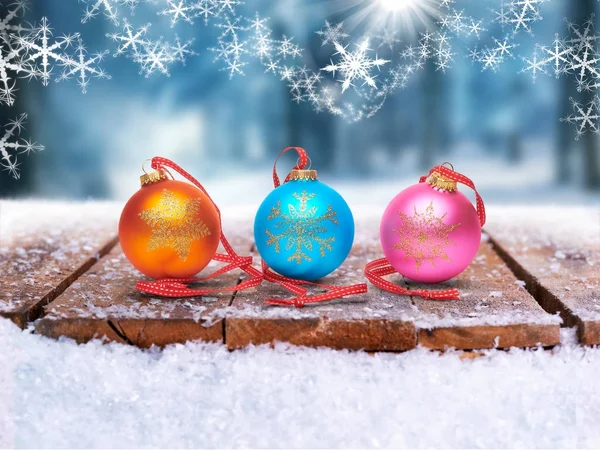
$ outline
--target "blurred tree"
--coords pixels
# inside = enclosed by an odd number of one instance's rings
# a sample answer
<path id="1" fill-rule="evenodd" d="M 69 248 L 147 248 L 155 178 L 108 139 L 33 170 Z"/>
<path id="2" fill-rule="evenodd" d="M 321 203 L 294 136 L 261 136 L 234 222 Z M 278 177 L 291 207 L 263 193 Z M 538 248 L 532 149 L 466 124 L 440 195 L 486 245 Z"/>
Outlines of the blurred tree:
<path id="1" fill-rule="evenodd" d="M 406 121 L 402 118 L 404 110 L 398 105 L 401 96 L 398 92 L 396 95 L 392 95 L 387 98 L 385 104 L 380 112 L 382 116 L 382 124 L 383 128 L 382 133 L 383 144 L 387 155 L 398 155 L 402 153 L 402 144 L 407 140 L 407 126 Z"/>
<path id="2" fill-rule="evenodd" d="M 569 156 L 573 149 L 572 130 L 568 123 L 559 122 L 556 126 L 555 152 L 556 156 L 555 161 L 555 178 L 558 183 L 565 184 L 571 180 L 572 176 L 570 160 Z M 564 100 L 577 95 L 573 81 L 570 76 L 563 76 L 560 82 L 560 93 L 558 99 L 559 105 L 557 109 L 558 113 L 558 117 L 565 117 L 571 113 L 571 106 L 569 102 Z"/>
<path id="3" fill-rule="evenodd" d="M 594 190 L 600 190 L 599 139 L 595 133 L 588 132 L 581 139 L 583 146 L 583 163 L 584 185 L 587 189 Z M 581 12 L 585 19 L 592 18 L 595 11 L 597 0 L 581 0 L 577 2 L 571 2 L 572 4 L 577 3 L 580 5 Z M 582 93 L 582 103 L 587 105 L 594 101 L 596 93 L 591 90 L 584 90 Z"/>
<path id="4" fill-rule="evenodd" d="M 521 135 L 521 121 L 519 117 L 520 113 L 523 109 L 525 103 L 523 99 L 526 93 L 524 83 L 524 77 L 520 76 L 515 76 L 512 81 L 510 94 L 513 113 L 513 119 L 510 124 L 511 129 L 508 131 L 507 142 L 507 159 L 511 164 L 516 165 L 522 162 L 523 158 L 523 149 Z"/>
<path id="5" fill-rule="evenodd" d="M 318 114 L 310 108 L 306 108 L 306 102 L 303 107 L 306 120 L 304 132 L 309 134 L 308 139 L 313 150 L 312 151 L 315 166 L 324 171 L 330 171 L 334 169 L 335 154 L 336 150 L 335 127 L 335 117 L 325 111 Z M 313 58 L 311 69 L 319 73 L 319 67 L 323 67 L 329 63 L 329 53 L 322 48 L 320 38 L 317 34 L 313 33 L 309 36 L 308 52 Z"/>
<path id="6" fill-rule="evenodd" d="M 433 60 L 429 59 L 426 63 L 420 79 L 421 83 L 422 119 L 421 123 L 422 131 L 421 148 L 419 162 L 419 168 L 425 171 L 430 169 L 434 164 L 434 160 L 436 148 L 439 144 L 440 130 L 440 105 L 441 82 L 440 78 L 442 74 L 439 70 L 436 70 L 436 66 Z"/>
<path id="7" fill-rule="evenodd" d="M 569 182 L 572 178 L 571 165 L 571 160 L 569 156 L 574 148 L 571 128 L 568 123 L 559 122 L 556 126 L 555 155 L 555 178 L 558 183 L 565 184 Z M 566 99 L 578 96 L 571 76 L 561 76 L 558 100 L 558 117 L 567 117 L 571 112 L 571 105 Z M 564 8 L 565 17 L 572 17 L 574 21 L 578 13 L 578 8 L 576 2 L 568 1 Z M 580 16 L 576 18 L 580 21 Z"/>

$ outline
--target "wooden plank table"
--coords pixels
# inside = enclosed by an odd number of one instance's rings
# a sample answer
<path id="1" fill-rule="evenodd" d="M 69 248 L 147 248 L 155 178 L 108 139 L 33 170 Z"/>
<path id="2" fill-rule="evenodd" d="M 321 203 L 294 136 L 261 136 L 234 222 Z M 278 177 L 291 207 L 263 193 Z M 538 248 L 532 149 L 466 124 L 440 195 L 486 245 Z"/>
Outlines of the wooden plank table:
<path id="1" fill-rule="evenodd" d="M 142 347 L 161 346 L 193 340 L 224 342 L 223 325 L 224 312 L 234 296 L 232 292 L 182 299 L 160 299 L 135 291 L 135 282 L 144 278 L 127 260 L 121 250 L 120 245 L 116 247 L 74 283 L 58 298 L 45 308 L 45 316 L 36 323 L 36 331 L 50 337 L 66 336 L 80 343 L 96 338 L 105 338 L 111 341 L 123 342 Z M 232 271 L 217 279 L 204 282 L 203 287 L 212 288 L 237 285 L 241 271 Z M 230 242 L 244 254 L 248 254 L 251 246 L 243 239 L 234 237 Z M 201 276 L 214 270 L 216 264 L 210 263 Z"/>
<path id="2" fill-rule="evenodd" d="M 277 285 L 266 283 L 260 289 L 238 292 L 234 299 L 226 320 L 226 342 L 229 349 L 242 348 L 251 344 L 257 345 L 278 342 L 288 342 L 292 344 L 317 347 L 322 346 L 340 349 L 379 351 L 399 351 L 416 347 L 416 330 L 412 317 L 413 307 L 408 297 L 401 298 L 386 292 L 377 292 L 377 288 L 371 287 L 368 294 L 323 304 L 307 305 L 301 309 L 282 307 L 263 306 L 263 301 L 270 297 L 288 297 L 289 293 Z M 362 272 L 365 260 L 369 255 L 369 250 L 357 244 L 343 266 L 322 282 L 329 284 L 352 284 L 365 282 Z M 310 289 L 313 293 L 319 289 Z"/>
<path id="3" fill-rule="evenodd" d="M 454 280 L 446 284 L 458 288 L 461 294 L 461 300 L 457 302 L 433 302 L 414 296 L 413 301 L 419 312 L 415 319 L 419 332 L 418 343 L 426 348 L 443 349 L 450 346 L 459 349 L 473 349 L 548 346 L 558 344 L 560 340 L 559 332 L 560 318 L 546 313 L 532 296 L 519 284 L 517 279 L 500 257 L 495 253 L 484 235 L 478 254 L 470 266 Z"/>
<path id="4" fill-rule="evenodd" d="M 452 283 L 461 290 L 462 301 L 436 302 L 414 297 L 394 295 L 370 285 L 368 294 L 338 301 L 334 304 L 308 305 L 300 310 L 263 306 L 264 298 L 274 296 L 285 296 L 286 292 L 275 285 L 268 285 L 259 292 L 241 292 L 236 295 L 226 321 L 226 341 L 229 349 L 280 341 L 300 345 L 374 351 L 397 351 L 410 349 L 418 345 L 434 349 L 456 348 L 463 349 L 551 346 L 559 343 L 559 318 L 546 313 L 528 292 L 518 285 L 515 277 L 487 242 L 483 242 L 476 261 Z M 351 284 L 364 281 L 362 270 L 366 261 L 380 257 L 380 251 L 375 244 L 365 245 L 360 243 L 354 247 L 346 263 L 323 282 L 329 284 Z M 390 278 L 401 284 L 400 276 Z"/>
<path id="5" fill-rule="evenodd" d="M 525 282 L 528 290 L 547 311 L 560 313 L 566 327 L 577 327 L 578 340 L 585 345 L 600 345 L 600 209 L 576 207 L 546 208 L 529 208 L 514 208 L 492 217 L 487 227 L 493 237 L 492 242 L 496 250 L 519 278 Z"/>
<path id="6" fill-rule="evenodd" d="M 0 310 L 21 327 L 34 322 L 36 332 L 52 337 L 67 336 L 81 343 L 97 337 L 144 347 L 196 340 L 223 342 L 231 349 L 278 342 L 343 349 L 375 351 L 404 351 L 419 345 L 433 349 L 474 349 L 543 346 L 550 347 L 559 343 L 560 312 L 566 326 L 578 325 L 581 342 L 585 344 L 597 343 L 598 277 L 596 266 L 600 247 L 589 234 L 579 233 L 580 242 L 568 246 L 539 232 L 539 227 L 551 227 L 547 224 L 536 224 L 533 231 L 517 223 L 518 213 L 511 220 L 516 228 L 512 231 L 492 212 L 487 230 L 492 234 L 490 240 L 484 239 L 474 262 L 464 273 L 448 283 L 461 291 L 461 301 L 438 302 L 391 294 L 370 286 L 367 294 L 325 304 L 309 305 L 301 309 L 263 306 L 265 298 L 289 295 L 277 286 L 267 283 L 256 289 L 202 298 L 162 299 L 137 293 L 133 286 L 142 276 L 130 266 L 113 238 L 121 206 L 71 205 L 62 212 L 53 204 L 32 208 L 49 217 L 40 223 L 30 220 L 15 233 L 13 224 L 19 221 L 19 211 L 31 212 L 31 206 L 15 202 L 14 212 L 0 201 L 0 232 L 10 232 L 10 239 L 3 239 L 0 254 L 0 268 L 8 275 L 1 278 Z M 357 238 L 351 254 L 343 266 L 323 281 L 332 285 L 364 282 L 362 271 L 366 262 L 381 256 L 374 221 L 367 217 L 357 219 Z M 251 252 L 251 220 L 243 214 L 225 217 L 227 235 L 241 255 Z M 232 285 L 241 281 L 239 271 L 210 282 L 210 286 Z M 389 279 L 402 284 L 401 277 Z"/>
<path id="7" fill-rule="evenodd" d="M 52 301 L 117 243 L 116 230 L 118 211 L 114 204 L 98 203 L 79 204 L 75 209 L 71 204 L 56 202 L 21 202 L 5 201 L 0 204 L 0 305 L 0 316 L 8 318 L 22 328 L 42 314 L 42 307 Z"/>

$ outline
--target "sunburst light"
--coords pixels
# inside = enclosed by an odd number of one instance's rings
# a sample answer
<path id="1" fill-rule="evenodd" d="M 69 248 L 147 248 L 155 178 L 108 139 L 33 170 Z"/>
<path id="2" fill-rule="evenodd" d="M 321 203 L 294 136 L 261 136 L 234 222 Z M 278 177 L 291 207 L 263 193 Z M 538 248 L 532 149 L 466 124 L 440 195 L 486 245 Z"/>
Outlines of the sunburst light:
<path id="1" fill-rule="evenodd" d="M 413 36 L 424 29 L 433 29 L 435 22 L 441 17 L 440 6 L 442 0 L 339 0 L 335 4 L 341 5 L 340 12 L 346 12 L 345 23 L 352 28 L 364 27 L 366 31 L 379 30 L 386 28 L 395 30 L 401 35 Z"/>

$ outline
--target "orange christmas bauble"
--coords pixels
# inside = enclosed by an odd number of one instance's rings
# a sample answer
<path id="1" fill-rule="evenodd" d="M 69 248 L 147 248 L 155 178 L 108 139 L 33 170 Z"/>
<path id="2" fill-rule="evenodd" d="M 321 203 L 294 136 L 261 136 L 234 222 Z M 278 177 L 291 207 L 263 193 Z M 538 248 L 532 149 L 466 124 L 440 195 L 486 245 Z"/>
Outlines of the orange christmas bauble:
<path id="1" fill-rule="evenodd" d="M 207 265 L 216 253 L 221 234 L 220 222 L 216 207 L 204 192 L 189 183 L 168 179 L 167 174 L 163 169 L 141 177 L 142 186 L 125 205 L 119 223 L 119 234 L 120 244 L 125 255 L 134 267 L 145 275 L 153 279 L 172 278 L 187 278 L 196 275 Z"/>

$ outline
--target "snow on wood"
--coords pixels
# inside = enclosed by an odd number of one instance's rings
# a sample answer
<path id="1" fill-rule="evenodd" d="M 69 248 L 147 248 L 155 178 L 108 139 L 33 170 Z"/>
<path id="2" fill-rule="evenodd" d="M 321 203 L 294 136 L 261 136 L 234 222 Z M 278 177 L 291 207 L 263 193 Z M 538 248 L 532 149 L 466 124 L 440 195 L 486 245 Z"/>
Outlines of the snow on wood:
<path id="1" fill-rule="evenodd" d="M 526 282 L 527 288 L 547 311 L 560 313 L 564 320 L 566 326 L 577 326 L 580 342 L 586 345 L 600 345 L 600 209 L 591 207 L 534 207 L 532 208 L 504 208 L 501 214 L 492 214 L 486 228 L 491 234 L 496 249 L 509 264 L 518 277 Z"/>
<path id="2" fill-rule="evenodd" d="M 560 339 L 559 332 L 560 318 L 546 313 L 529 293 L 519 285 L 514 275 L 484 239 L 473 263 L 455 279 L 446 284 L 458 288 L 461 293 L 461 300 L 457 302 L 434 302 L 413 296 L 413 301 L 420 314 L 414 319 L 419 330 L 419 344 L 429 348 L 440 349 L 447 347 L 466 349 L 548 346 L 559 344 Z M 428 287 L 408 284 L 410 288 Z"/>
<path id="3" fill-rule="evenodd" d="M 158 346 L 195 340 L 223 342 L 222 317 L 216 317 L 214 312 L 228 306 L 233 293 L 216 294 L 209 296 L 180 299 L 158 299 L 135 291 L 135 283 L 144 278 L 126 259 L 118 245 L 95 266 L 67 289 L 64 293 L 47 307 L 45 316 L 36 325 L 36 330 L 43 335 L 57 338 L 61 336 L 70 337 L 80 343 L 105 336 L 109 340 L 128 343 L 142 347 Z M 214 280 L 202 282 L 202 288 L 213 288 L 238 284 L 239 271 L 233 271 Z M 215 270 L 216 264 L 211 263 L 200 276 L 205 275 Z"/>
<path id="4" fill-rule="evenodd" d="M 36 324 L 38 332 L 52 337 L 67 336 L 81 342 L 105 336 L 110 340 L 130 343 L 144 347 L 194 340 L 219 341 L 225 339 L 230 349 L 280 341 L 309 346 L 327 346 L 340 349 L 397 351 L 410 349 L 419 344 L 432 348 L 454 347 L 464 349 L 519 346 L 554 345 L 559 341 L 559 318 L 545 313 L 490 247 L 487 242 L 483 242 L 479 254 L 468 270 L 450 282 L 461 290 L 462 300 L 458 302 L 435 302 L 387 293 L 370 285 L 368 294 L 319 305 L 308 305 L 302 309 L 262 306 L 265 298 L 288 296 L 287 292 L 268 282 L 256 290 L 192 299 L 161 299 L 136 293 L 134 285 L 142 277 L 127 261 L 118 246 L 75 282 L 47 308 L 45 317 Z M 381 256 L 378 240 L 376 221 L 371 217 L 359 217 L 357 221 L 357 236 L 354 248 L 344 265 L 323 281 L 329 284 L 351 284 L 364 282 L 363 269 L 367 261 Z M 251 223 L 247 218 L 229 214 L 226 235 L 234 237 L 232 244 L 240 251 L 251 248 Z M 239 277 L 239 271 L 202 284 L 215 287 L 235 284 Z"/>
<path id="5" fill-rule="evenodd" d="M 23 328 L 28 321 L 36 319 L 42 313 L 42 306 L 50 302 L 116 244 L 116 220 L 114 204 L 98 203 L 79 204 L 74 208 L 71 203 L 55 202 L 29 202 L 0 201 L 0 274 L 0 315 L 9 318 Z"/>
<path id="6" fill-rule="evenodd" d="M 371 286 L 367 295 L 354 296 L 324 304 L 307 305 L 300 310 L 288 307 L 263 306 L 264 300 L 270 297 L 290 297 L 289 293 L 276 285 L 265 282 L 258 290 L 237 293 L 226 317 L 226 341 L 228 348 L 233 349 L 254 345 L 278 342 L 287 342 L 291 344 L 318 347 L 323 346 L 338 349 L 400 351 L 416 347 L 416 330 L 412 321 L 413 307 L 408 297 L 401 297 L 381 291 Z M 369 255 L 367 249 L 359 244 L 353 248 L 351 254 L 344 264 L 331 275 L 322 280 L 326 284 L 352 284 L 366 282 L 362 271 Z M 313 293 L 319 289 L 311 289 Z"/>
<path id="7" fill-rule="evenodd" d="M 402 350 L 418 344 L 431 348 L 442 349 L 449 347 L 464 349 L 507 347 L 551 346 L 558 343 L 560 318 L 546 313 L 518 282 L 506 265 L 491 249 L 487 242 L 483 242 L 475 261 L 468 270 L 448 283 L 460 288 L 462 299 L 457 302 L 436 302 L 392 294 L 370 286 L 368 294 L 340 300 L 333 304 L 309 305 L 298 311 L 263 306 L 264 299 L 271 296 L 286 296 L 286 291 L 268 284 L 256 291 L 237 294 L 226 316 L 226 340 L 229 348 L 239 348 L 251 344 L 261 344 L 282 341 L 300 345 L 372 350 Z M 349 284 L 364 282 L 363 269 L 366 262 L 382 256 L 377 235 L 377 219 L 360 217 L 357 221 L 357 239 L 351 254 L 343 266 L 322 282 L 329 284 Z M 401 283 L 401 276 L 396 276 L 389 279 Z"/>

